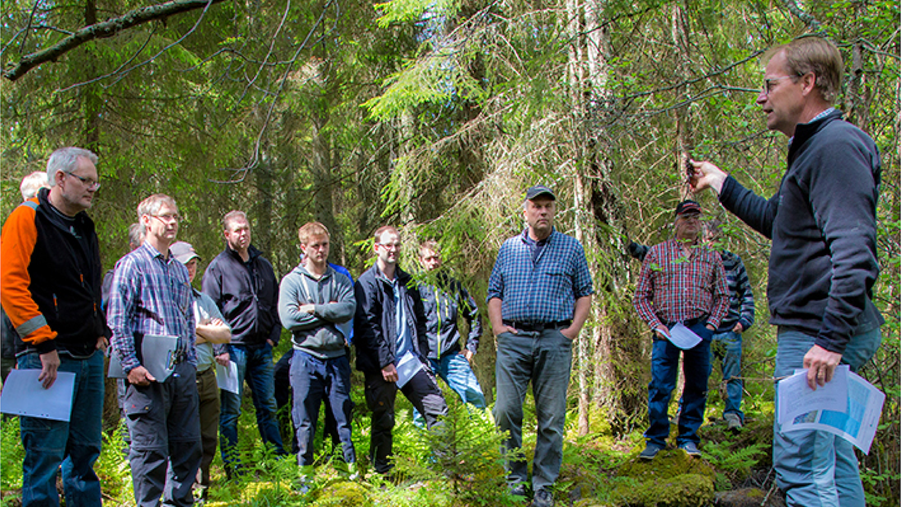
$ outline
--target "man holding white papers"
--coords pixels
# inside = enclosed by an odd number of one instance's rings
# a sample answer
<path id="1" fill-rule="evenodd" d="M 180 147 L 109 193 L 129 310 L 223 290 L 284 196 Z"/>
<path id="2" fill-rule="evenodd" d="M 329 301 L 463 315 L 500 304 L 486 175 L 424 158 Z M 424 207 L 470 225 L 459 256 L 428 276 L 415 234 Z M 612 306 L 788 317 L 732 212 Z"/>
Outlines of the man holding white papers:
<path id="1" fill-rule="evenodd" d="M 832 107 L 841 91 L 844 72 L 841 54 L 833 43 L 818 37 L 802 37 L 768 52 L 762 88 L 756 101 L 766 115 L 767 128 L 784 133 L 789 138 L 788 167 L 778 191 L 770 200 L 756 195 L 710 162 L 694 162 L 696 176 L 692 184 L 696 191 L 713 188 L 724 206 L 772 242 L 769 266 L 768 298 L 772 324 L 779 326 L 775 377 L 793 374 L 795 369 L 808 368 L 808 383 L 813 389 L 830 381 L 840 361 L 855 371 L 871 358 L 880 345 L 882 318 L 872 301 L 872 289 L 879 273 L 876 244 L 876 209 L 882 168 L 877 147 L 869 135 L 842 118 L 842 112 Z M 861 507 L 866 504 L 857 459 L 850 443 L 824 431 L 783 431 L 778 421 L 774 426 L 774 462 L 779 486 L 785 491 L 789 506 L 818 507 L 822 506 Z"/>
<path id="2" fill-rule="evenodd" d="M 352 284 L 349 278 L 338 273 L 328 263 L 330 242 L 328 229 L 320 222 L 309 222 L 297 231 L 304 260 L 281 281 L 278 307 L 282 325 L 292 332 L 294 352 L 290 368 L 290 383 L 294 393 L 292 414 L 298 451 L 297 457 L 303 481 L 310 477 L 314 458 L 313 446 L 320 405 L 327 399 L 326 408 L 331 412 L 342 448 L 343 460 L 349 464 L 356 463 L 355 452 L 351 436 L 350 366 L 347 349 L 349 329 L 356 307 Z"/>
<path id="3" fill-rule="evenodd" d="M 113 335 L 112 342 L 114 353 L 118 354 L 127 381 L 124 408 L 132 442 L 129 453 L 136 506 L 157 507 L 162 497 L 166 506 L 188 506 L 193 504 L 192 488 L 201 458 L 201 449 L 196 380 L 195 322 L 192 292 L 187 268 L 175 259 L 169 248 L 175 241 L 180 219 L 177 206 L 172 197 L 155 193 L 140 203 L 137 209 L 139 220 L 146 232 L 144 243 L 117 262 L 112 291 L 107 311 Z M 174 350 L 163 357 L 143 357 L 153 349 L 143 346 L 144 339 L 155 341 L 174 340 Z M 158 379 L 149 371 L 162 360 L 167 377 Z"/>
<path id="4" fill-rule="evenodd" d="M 361 275 L 354 287 L 357 306 L 354 321 L 354 344 L 357 349 L 357 369 L 365 374 L 365 393 L 367 404 L 372 412 L 372 419 L 370 454 L 375 470 L 382 474 L 388 474 L 392 467 L 387 458 L 392 454 L 392 431 L 394 424 L 394 402 L 399 388 L 425 418 L 427 427 L 432 428 L 447 411 L 447 405 L 421 351 L 426 349 L 425 317 L 419 291 L 411 276 L 397 266 L 401 245 L 399 232 L 393 226 L 384 226 L 377 230 L 374 237 L 374 248 L 378 258 L 374 266 Z M 413 363 L 417 368 L 399 368 Z"/>
<path id="5" fill-rule="evenodd" d="M 61 465 L 66 505 L 101 506 L 101 487 L 93 466 L 101 451 L 101 423 L 104 394 L 104 353 L 110 332 L 101 308 L 101 266 L 98 240 L 92 219 L 84 212 L 92 206 L 95 193 L 100 187 L 95 154 L 85 149 L 69 147 L 56 150 L 47 162 L 47 178 L 51 186 L 18 206 L 7 219 L 0 240 L 0 295 L 3 307 L 26 348 L 18 356 L 19 369 L 40 369 L 39 379 L 46 390 L 54 384 L 58 371 L 75 373 L 75 385 L 69 422 L 27 417 L 20 417 L 21 436 L 24 449 L 22 505 L 59 505 L 56 478 Z"/>
<path id="6" fill-rule="evenodd" d="M 220 408 L 220 395 L 216 375 L 215 363 L 228 366 L 230 359 L 226 345 L 231 340 L 231 330 L 215 303 L 209 296 L 192 287 L 193 309 L 195 320 L 195 339 L 197 359 L 196 383 L 199 400 L 199 418 L 201 437 L 202 456 L 194 487 L 199 493 L 199 498 L 206 500 L 210 483 L 210 467 L 217 449 Z M 170 254 L 187 268 L 190 282 L 194 281 L 198 268 L 198 264 L 201 259 L 190 243 L 179 241 L 171 245 Z"/>
<path id="7" fill-rule="evenodd" d="M 703 421 L 710 370 L 710 346 L 713 334 L 728 311 L 729 300 L 724 269 L 720 255 L 700 242 L 701 220 L 701 207 L 697 202 L 686 200 L 678 204 L 675 213 L 675 237 L 652 247 L 643 262 L 633 301 L 638 314 L 654 332 L 652 359 L 652 379 L 649 385 L 649 427 L 644 435 L 647 440 L 646 449 L 639 455 L 643 459 L 652 459 L 665 447 L 670 428 L 667 412 L 672 392 L 675 387 L 680 353 L 683 354 L 684 387 L 678 429 L 677 446 L 692 456 L 700 456 L 697 445 L 700 441 L 697 433 Z M 700 342 L 683 350 L 669 337 L 678 324 L 685 327 L 700 338 Z"/>

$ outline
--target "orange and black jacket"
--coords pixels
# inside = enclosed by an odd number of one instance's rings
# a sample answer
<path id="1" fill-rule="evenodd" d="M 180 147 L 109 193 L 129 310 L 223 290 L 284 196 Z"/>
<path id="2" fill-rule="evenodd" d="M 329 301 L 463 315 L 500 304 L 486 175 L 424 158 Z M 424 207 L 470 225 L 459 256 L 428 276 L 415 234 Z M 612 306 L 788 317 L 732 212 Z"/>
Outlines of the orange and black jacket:
<path id="1" fill-rule="evenodd" d="M 111 336 L 101 306 L 101 267 L 98 241 L 93 222 L 85 212 L 78 213 L 69 224 L 52 207 L 48 201 L 49 191 L 42 188 L 37 197 L 23 203 L 16 208 L 4 224 L 0 238 L 0 301 L 10 320 L 21 338 L 26 351 L 36 351 L 41 354 L 55 350 L 66 351 L 72 356 L 85 357 L 94 352 L 98 336 Z"/>

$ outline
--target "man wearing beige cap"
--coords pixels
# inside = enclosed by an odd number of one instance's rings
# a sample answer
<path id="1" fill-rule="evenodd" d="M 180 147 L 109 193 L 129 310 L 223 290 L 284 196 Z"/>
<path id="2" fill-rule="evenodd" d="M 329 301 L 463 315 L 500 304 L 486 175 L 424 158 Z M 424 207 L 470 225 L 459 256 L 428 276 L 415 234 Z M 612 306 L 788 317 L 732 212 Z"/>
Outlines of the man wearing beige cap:
<path id="1" fill-rule="evenodd" d="M 196 322 L 195 333 L 197 361 L 196 385 L 198 390 L 202 453 L 201 463 L 195 483 L 195 490 L 199 492 L 199 497 L 205 501 L 210 483 L 210 466 L 215 456 L 217 445 L 220 404 L 219 390 L 215 374 L 215 361 L 225 366 L 229 361 L 229 355 L 225 344 L 231 340 L 231 328 L 224 320 L 222 315 L 215 303 L 209 296 L 192 287 L 193 297 L 193 310 Z M 176 260 L 186 266 L 192 284 L 197 272 L 200 258 L 190 243 L 179 241 L 171 245 L 170 252 Z"/>

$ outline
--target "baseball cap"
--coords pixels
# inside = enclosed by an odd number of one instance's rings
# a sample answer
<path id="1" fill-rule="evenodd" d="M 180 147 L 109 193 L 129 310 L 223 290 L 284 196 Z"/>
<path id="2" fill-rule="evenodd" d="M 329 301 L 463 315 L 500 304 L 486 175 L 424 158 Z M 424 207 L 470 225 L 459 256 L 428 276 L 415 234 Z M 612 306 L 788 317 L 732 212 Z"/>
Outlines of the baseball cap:
<path id="1" fill-rule="evenodd" d="M 551 189 L 543 185 L 537 185 L 529 188 L 526 193 L 526 199 L 531 200 L 536 198 L 542 195 L 546 195 L 552 200 L 556 201 L 556 197 Z"/>
<path id="2" fill-rule="evenodd" d="M 183 264 L 187 264 L 193 258 L 201 259 L 194 249 L 192 245 L 183 241 L 178 241 L 170 246 L 170 252 L 176 260 Z"/>
<path id="3" fill-rule="evenodd" d="M 675 211 L 675 215 L 679 216 L 687 214 L 701 214 L 701 206 L 696 202 L 692 200 L 684 200 L 678 204 Z"/>

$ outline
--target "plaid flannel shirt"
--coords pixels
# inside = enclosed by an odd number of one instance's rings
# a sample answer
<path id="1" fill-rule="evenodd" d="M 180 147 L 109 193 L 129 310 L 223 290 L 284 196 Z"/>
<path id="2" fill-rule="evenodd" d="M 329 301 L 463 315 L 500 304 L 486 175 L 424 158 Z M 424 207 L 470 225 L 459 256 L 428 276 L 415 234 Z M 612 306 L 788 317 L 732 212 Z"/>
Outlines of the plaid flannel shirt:
<path id="1" fill-rule="evenodd" d="M 593 293 L 592 281 L 582 245 L 575 238 L 553 230 L 536 261 L 532 261 L 531 248 L 526 241 L 527 228 L 522 234 L 506 240 L 500 249 L 489 282 L 487 300 L 497 298 L 502 300 L 502 318 L 509 321 L 528 323 L 545 323 L 572 320 L 575 304 L 575 300 Z"/>
<path id="2" fill-rule="evenodd" d="M 729 299 L 722 260 L 718 253 L 706 247 L 700 246 L 694 247 L 690 258 L 685 258 L 681 243 L 673 238 L 650 248 L 643 262 L 638 283 L 633 300 L 634 305 L 639 315 L 652 329 L 708 315 L 707 323 L 717 328 L 728 312 Z"/>
<path id="3" fill-rule="evenodd" d="M 186 352 L 188 361 L 196 367 L 195 334 L 195 319 L 193 309 L 193 297 L 187 269 L 170 255 L 168 259 L 146 242 L 118 261 L 115 271 L 112 292 L 107 310 L 108 323 L 112 331 L 112 348 L 119 355 L 123 369 L 127 373 L 140 364 L 135 351 L 134 333 L 178 336 L 178 350 Z"/>

